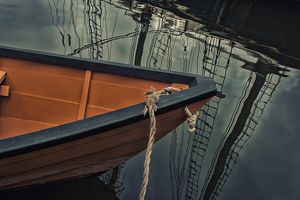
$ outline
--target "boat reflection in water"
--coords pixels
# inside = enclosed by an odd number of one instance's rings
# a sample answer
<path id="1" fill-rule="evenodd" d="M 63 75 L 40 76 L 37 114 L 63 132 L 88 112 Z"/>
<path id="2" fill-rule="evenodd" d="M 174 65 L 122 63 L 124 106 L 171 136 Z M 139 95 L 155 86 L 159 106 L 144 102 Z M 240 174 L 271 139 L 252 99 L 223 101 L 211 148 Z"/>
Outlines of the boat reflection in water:
<path id="1" fill-rule="evenodd" d="M 251 23 L 247 21 L 250 17 L 254 24 L 253 15 L 249 16 L 250 11 L 256 2 L 250 0 L 246 2 L 220 0 L 201 1 L 197 3 L 188 1 L 150 1 L 146 3 L 135 1 L 63 1 L 57 2 L 48 0 L 52 22 L 60 33 L 62 49 L 66 55 L 84 57 L 100 60 L 114 61 L 143 66 L 151 68 L 164 69 L 197 74 L 213 77 L 217 86 L 218 94 L 199 111 L 195 134 L 187 133 L 186 125 L 182 125 L 170 133 L 169 141 L 163 141 L 169 145 L 168 163 L 170 182 L 169 191 L 165 191 L 168 198 L 177 199 L 216 199 L 226 185 L 243 149 L 255 132 L 262 116 L 275 91 L 283 79 L 288 79 L 290 67 L 300 66 L 297 51 L 290 51 L 286 49 L 295 49 L 296 43 L 288 48 L 283 48 L 284 44 L 291 44 L 291 40 L 296 37 L 294 32 L 282 41 L 277 42 L 275 36 L 270 36 L 272 42 L 267 41 L 264 35 L 263 29 L 252 30 Z M 130 191 L 126 192 L 126 185 L 132 183 L 127 179 L 135 179 L 143 174 L 128 175 L 131 165 L 129 161 L 106 173 L 100 177 L 121 199 L 129 197 L 138 197 L 138 186 L 129 185 Z M 255 36 L 255 31 L 262 31 Z M 229 90 L 235 87 L 234 93 Z M 283 19 L 277 23 L 284 23 Z"/>

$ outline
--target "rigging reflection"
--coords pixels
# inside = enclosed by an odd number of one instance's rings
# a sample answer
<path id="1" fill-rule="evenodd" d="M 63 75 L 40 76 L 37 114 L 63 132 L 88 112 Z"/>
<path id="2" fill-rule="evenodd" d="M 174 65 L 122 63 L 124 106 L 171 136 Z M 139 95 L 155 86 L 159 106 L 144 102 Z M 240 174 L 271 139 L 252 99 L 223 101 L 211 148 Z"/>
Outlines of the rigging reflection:
<path id="1" fill-rule="evenodd" d="M 216 31 L 215 26 L 201 23 L 195 20 L 181 18 L 166 10 L 145 3 L 134 1 L 98 1 L 94 0 L 84 1 L 64 1 L 58 7 L 58 2 L 48 0 L 52 21 L 60 33 L 65 54 L 72 56 L 85 56 L 92 59 L 111 61 L 113 49 L 112 42 L 124 39 L 131 38 L 128 52 L 128 63 L 159 69 L 175 70 L 187 73 L 195 73 L 207 76 L 214 77 L 218 91 L 217 95 L 199 111 L 196 127 L 196 132 L 192 134 L 185 140 L 187 132 L 182 125 L 171 133 L 171 139 L 169 157 L 169 167 L 172 195 L 173 199 L 216 199 L 225 185 L 238 160 L 239 153 L 252 135 L 267 104 L 282 78 L 286 78 L 288 69 L 280 66 L 274 61 L 254 51 L 248 50 L 246 57 L 234 52 L 244 50 L 236 38 L 244 22 L 252 3 L 251 0 L 244 4 L 243 11 L 236 17 L 234 33 L 235 37 L 228 39 L 228 35 Z M 225 98 L 224 88 L 228 70 L 232 64 L 232 60 L 242 62 L 241 68 L 248 71 L 248 77 L 226 127 L 222 135 L 206 172 L 203 168 L 205 156 L 206 157 L 212 134 L 215 134 L 214 127 L 221 100 Z M 211 4 L 202 5 L 203 13 L 210 22 L 214 21 L 214 25 L 224 24 L 228 15 L 228 7 L 233 11 L 237 7 L 238 1 L 226 1 L 221 2 L 209 1 Z M 124 164 L 100 177 L 106 184 L 120 196 L 124 188 L 123 182 L 127 171 Z M 132 32 L 114 35 L 120 9 L 125 12 L 123 16 L 132 19 L 134 24 Z M 113 6 L 116 11 L 113 29 L 111 34 L 108 33 L 108 25 L 107 18 L 109 14 L 106 5 Z M 65 15 L 69 4 L 69 18 Z M 150 45 L 145 45 L 148 39 Z M 174 64 L 181 63 L 180 67 Z"/>
<path id="2" fill-rule="evenodd" d="M 246 64 L 242 67 L 246 68 L 250 66 L 251 72 L 242 94 L 236 106 L 235 111 L 232 115 L 230 121 L 215 153 L 208 173 L 205 179 L 205 183 L 201 191 L 200 199 L 216 199 L 224 186 L 237 161 L 240 152 L 253 133 L 265 108 L 282 77 L 287 77 L 284 72 L 288 70 L 275 65 L 267 63 L 269 61 L 259 58 L 256 64 L 250 63 Z M 277 73 L 283 70 L 283 74 Z"/>

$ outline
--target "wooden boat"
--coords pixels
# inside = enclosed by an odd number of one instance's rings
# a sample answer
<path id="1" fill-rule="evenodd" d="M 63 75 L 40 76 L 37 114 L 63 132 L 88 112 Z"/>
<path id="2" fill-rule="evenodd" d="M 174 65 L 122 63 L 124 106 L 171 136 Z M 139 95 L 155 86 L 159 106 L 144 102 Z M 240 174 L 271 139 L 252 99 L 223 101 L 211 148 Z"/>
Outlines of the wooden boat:
<path id="1" fill-rule="evenodd" d="M 152 69 L 122 64 L 71 57 L 10 48 L 0 46 L 0 148 L 0 190 L 24 187 L 56 181 L 84 177 L 112 169 L 145 149 L 148 141 L 149 133 L 149 117 L 141 115 L 145 105 L 145 98 L 142 94 L 152 86 L 158 91 L 169 86 L 187 88 L 183 90 L 161 98 L 157 105 L 156 117 L 157 123 L 156 141 L 164 136 L 186 120 L 186 114 L 182 107 L 187 106 L 193 114 L 198 110 L 216 94 L 216 87 L 213 78 L 190 74 Z"/>

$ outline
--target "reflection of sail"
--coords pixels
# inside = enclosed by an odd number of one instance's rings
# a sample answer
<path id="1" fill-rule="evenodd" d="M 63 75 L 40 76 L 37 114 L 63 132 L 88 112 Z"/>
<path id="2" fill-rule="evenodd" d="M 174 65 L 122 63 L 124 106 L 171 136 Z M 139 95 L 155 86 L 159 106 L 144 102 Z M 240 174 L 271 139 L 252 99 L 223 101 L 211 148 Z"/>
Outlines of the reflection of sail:
<path id="1" fill-rule="evenodd" d="M 182 34 L 185 30 L 185 21 L 173 18 L 168 18 L 164 15 L 164 11 L 159 12 L 157 11 L 154 13 L 159 19 L 157 32 L 154 34 L 150 48 L 150 52 L 148 55 L 146 66 L 152 68 L 156 68 L 161 69 L 163 65 L 165 65 L 163 62 L 166 56 L 166 63 L 166 67 L 169 71 L 172 67 L 172 53 L 175 43 L 176 37 L 174 40 L 172 36 L 177 36 Z"/>
<path id="2" fill-rule="evenodd" d="M 64 47 L 64 48 L 66 52 L 66 47 L 65 40 L 66 40 L 65 36 L 68 35 L 69 45 L 70 43 L 70 36 L 69 34 L 65 34 L 66 31 L 64 27 L 65 19 L 65 0 L 63 3 L 63 20 L 62 24 L 60 21 L 60 17 L 58 15 L 58 5 L 54 1 L 50 2 L 50 0 L 47 0 L 49 5 L 50 10 L 50 14 L 52 18 L 52 22 L 57 28 L 60 33 L 60 34 L 62 38 L 62 43 Z M 55 16 L 56 14 L 56 18 Z"/>
<path id="3" fill-rule="evenodd" d="M 143 53 L 144 45 L 146 38 L 147 33 L 149 28 L 150 21 L 152 14 L 152 9 L 150 6 L 146 5 L 141 14 L 137 14 L 133 15 L 133 17 L 134 19 L 142 24 L 142 26 L 139 37 L 137 45 L 134 64 L 137 65 L 141 65 L 141 61 Z M 140 19 L 137 18 L 140 17 Z"/>
<path id="4" fill-rule="evenodd" d="M 169 159 L 169 164 L 172 192 L 173 199 L 182 199 L 183 191 L 186 190 L 185 199 L 195 199 L 198 194 L 198 182 L 200 178 L 202 163 L 210 137 L 219 105 L 220 100 L 226 96 L 222 94 L 226 73 L 230 63 L 231 53 L 222 53 L 221 39 L 200 35 L 195 36 L 188 32 L 184 32 L 191 27 L 195 28 L 196 26 L 189 26 L 189 22 L 184 19 L 183 28 L 177 32 L 182 34 L 172 34 L 172 26 L 178 19 L 169 18 L 161 14 L 161 20 L 158 26 L 159 31 L 154 35 L 150 49 L 147 66 L 151 67 L 160 68 L 167 62 L 167 69 L 171 70 L 171 66 L 165 53 L 170 50 L 171 36 L 175 43 L 177 37 L 184 41 L 183 61 L 183 65 L 181 69 L 184 72 L 195 71 L 204 75 L 214 77 L 218 88 L 218 95 L 215 97 L 201 109 L 199 114 L 195 133 L 189 135 L 182 126 L 172 132 Z M 204 51 L 201 70 L 198 69 L 200 64 L 198 61 L 202 45 L 204 47 Z M 187 40 L 192 40 L 192 46 L 188 46 Z M 190 50 L 189 57 L 184 55 Z M 185 139 L 185 134 L 188 134 L 188 139 Z M 193 64 L 197 63 L 197 66 L 193 66 Z M 230 47 L 232 51 L 233 46 Z"/>
<path id="5" fill-rule="evenodd" d="M 170 50 L 171 35 L 167 33 L 160 32 L 156 32 L 158 33 L 155 33 L 153 38 L 152 41 L 150 53 L 148 56 L 147 62 L 146 66 L 148 67 L 155 68 L 159 68 L 159 70 L 162 66 L 162 62 L 165 56 L 165 55 L 169 54 Z M 160 27 L 161 25 L 161 19 L 158 26 Z M 168 60 L 168 67 L 171 63 L 170 60 L 169 62 Z"/>
<path id="6" fill-rule="evenodd" d="M 218 95 L 209 102 L 200 110 L 197 122 L 196 129 L 192 142 L 192 146 L 189 164 L 188 176 L 187 183 L 187 187 L 185 197 L 187 199 L 196 199 L 198 195 L 198 183 L 200 179 L 200 174 L 202 167 L 203 161 L 211 135 L 213 128 L 215 119 L 219 106 L 220 101 L 224 96 L 222 93 L 228 67 L 230 63 L 231 52 L 227 57 L 221 54 L 221 40 L 216 38 L 207 37 L 204 42 L 205 42 L 205 46 L 203 60 L 202 74 L 216 78 L 215 79 L 218 91 Z M 220 62 L 221 57 L 224 64 L 224 67 Z M 233 45 L 231 49 L 232 52 Z"/>
<path id="7" fill-rule="evenodd" d="M 96 42 L 102 40 L 102 25 L 101 21 L 102 12 L 101 1 L 92 0 L 87 2 L 87 8 L 89 29 L 90 40 L 89 44 L 93 44 L 97 43 L 97 45 L 93 45 L 89 48 L 89 52 L 90 58 L 96 59 L 98 60 L 103 58 L 103 45 Z"/>
<path id="8" fill-rule="evenodd" d="M 134 64 L 134 51 L 136 47 L 137 38 L 138 36 L 138 32 L 140 27 L 140 23 L 136 22 L 136 27 L 134 31 L 135 35 L 136 36 L 132 37 L 132 39 L 129 56 L 129 61 L 128 63 L 132 65 Z"/>
<path id="9" fill-rule="evenodd" d="M 107 28 L 106 17 L 107 13 L 106 8 L 106 4 L 103 4 L 102 1 L 93 0 L 80 2 L 79 0 L 75 1 L 60 1 L 48 0 L 50 10 L 50 14 L 52 17 L 52 22 L 57 28 L 62 38 L 62 44 L 65 50 L 64 53 L 72 56 L 76 55 L 82 57 L 88 57 L 94 59 L 103 59 L 103 45 L 106 44 L 106 52 L 109 61 L 110 59 L 112 45 L 112 41 L 128 37 L 132 37 L 134 34 L 130 33 L 125 35 L 119 36 L 114 36 L 114 25 L 111 38 L 108 37 Z M 115 25 L 116 25 L 118 13 L 116 13 L 116 17 Z M 103 40 L 103 33 L 106 36 Z M 59 8 L 62 8 L 62 14 L 61 12 Z M 65 13 L 69 14 L 67 18 Z"/>
<path id="10" fill-rule="evenodd" d="M 80 33 L 78 28 L 77 27 L 78 23 L 79 24 L 84 22 L 81 21 L 86 19 L 86 13 L 84 12 L 83 11 L 84 19 L 82 19 L 78 10 L 79 6 L 78 0 L 76 1 L 67 1 L 65 0 L 61 1 L 47 0 L 49 5 L 50 13 L 50 14 L 52 18 L 52 23 L 55 25 L 59 32 L 62 38 L 62 44 L 64 48 L 65 55 L 67 51 L 72 51 L 72 49 L 77 48 L 81 46 L 85 43 L 84 39 L 83 34 L 85 34 L 84 32 Z M 84 4 L 84 8 L 86 7 Z M 66 13 L 68 14 L 70 15 L 66 15 Z"/>
<path id="11" fill-rule="evenodd" d="M 251 74 L 246 84 L 241 97 L 236 106 L 235 111 L 216 151 L 203 187 L 201 193 L 200 199 L 216 199 L 225 184 L 237 161 L 240 151 L 251 136 L 266 105 L 270 99 L 281 78 L 284 74 L 276 74 L 280 76 L 274 76 L 273 72 L 281 70 L 286 71 L 277 66 L 263 63 L 260 58 L 252 70 L 258 69 L 260 72 L 255 75 Z M 250 85 L 250 83 L 254 78 L 249 94 L 247 91 Z M 241 104 L 246 95 L 248 93 L 247 97 L 244 101 L 242 108 Z M 262 69 L 267 68 L 269 69 Z"/>
<path id="12" fill-rule="evenodd" d="M 187 168 L 186 164 L 188 161 L 188 154 L 186 153 L 190 148 L 189 144 L 192 137 L 191 133 L 186 141 L 185 139 L 186 131 L 185 132 L 186 128 L 185 126 L 180 126 L 171 133 L 171 141 L 169 153 L 169 170 L 171 182 L 171 185 L 172 199 L 182 199 L 182 194 L 186 180 L 185 172 L 186 166 Z"/>
<path id="13" fill-rule="evenodd" d="M 147 67 L 160 68 L 164 66 L 170 70 L 172 66 L 172 61 L 168 59 L 169 55 L 174 47 L 175 43 L 177 37 L 182 39 L 184 47 L 183 50 L 183 65 L 181 71 L 186 72 L 194 71 L 203 75 L 214 77 L 218 88 L 218 95 L 215 97 L 201 109 L 197 120 L 196 133 L 189 134 L 189 138 L 185 140 L 184 134 L 187 134 L 181 126 L 172 132 L 171 143 L 169 157 L 169 164 L 172 192 L 173 199 L 182 199 L 183 191 L 186 190 L 185 199 L 196 199 L 198 195 L 198 184 L 203 161 L 213 128 L 215 119 L 221 99 L 226 96 L 222 93 L 228 67 L 230 63 L 231 52 L 233 48 L 233 42 L 229 54 L 222 48 L 222 40 L 217 38 L 206 36 L 199 34 L 194 35 L 192 32 L 185 32 L 193 29 L 198 29 L 201 25 L 190 22 L 186 20 L 174 19 L 163 12 L 159 13 L 160 20 L 158 25 L 158 29 L 153 38 L 147 62 Z M 202 62 L 202 67 L 198 62 L 201 46 L 204 47 Z M 197 59 L 196 70 L 192 63 L 195 63 L 194 59 Z M 192 40 L 192 46 L 188 46 L 188 40 Z M 189 57 L 186 56 L 188 50 L 190 50 Z M 174 29 L 175 25 L 181 29 Z M 179 22 L 184 26 L 178 26 Z M 172 47 L 172 39 L 174 42 Z"/>

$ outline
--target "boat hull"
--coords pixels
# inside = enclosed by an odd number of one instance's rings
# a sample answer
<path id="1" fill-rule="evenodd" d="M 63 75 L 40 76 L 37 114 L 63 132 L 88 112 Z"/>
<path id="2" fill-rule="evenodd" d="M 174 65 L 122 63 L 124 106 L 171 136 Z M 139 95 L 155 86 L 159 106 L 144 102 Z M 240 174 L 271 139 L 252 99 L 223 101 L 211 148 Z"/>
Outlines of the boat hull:
<path id="1" fill-rule="evenodd" d="M 35 52 L 4 47 L 0 47 L 0 68 L 7 71 L 1 80 L 1 89 L 11 87 L 11 94 L 6 92 L 0 98 L 0 116 L 1 120 L 0 135 L 0 190 L 4 190 L 32 186 L 51 182 L 84 177 L 98 174 L 116 167 L 130 158 L 146 149 L 150 131 L 150 118 L 142 114 L 145 104 L 140 98 L 146 86 L 149 90 L 153 83 L 160 87 L 170 85 L 187 86 L 185 90 L 161 97 L 157 104 L 156 118 L 157 122 L 155 141 L 160 139 L 184 122 L 187 117 L 183 107 L 187 106 L 193 114 L 207 103 L 216 93 L 216 87 L 212 78 L 196 75 L 152 69 L 122 64 L 114 63 Z M 21 99 L 35 99 L 40 102 L 43 98 L 52 105 L 64 104 L 63 105 L 71 104 L 75 109 L 62 111 L 66 106 L 47 108 L 47 112 L 41 112 L 31 100 L 26 104 Z M 15 128 L 23 122 L 50 124 L 53 120 L 52 126 L 36 130 Z M 114 102 L 123 102 L 126 94 L 132 94 L 127 104 L 123 105 Z M 108 92 L 98 93 L 104 84 L 113 90 Z M 67 93 L 77 90 L 72 98 L 58 89 L 64 89 Z M 28 85 L 28 82 L 37 83 L 33 80 L 47 81 L 42 84 L 36 84 Z M 102 112 L 101 104 L 107 104 L 107 112 Z M 10 118 L 12 124 L 5 123 L 6 118 Z M 77 84 L 71 84 L 70 90 L 67 86 L 69 81 Z M 16 96 L 23 96 L 18 101 L 14 101 Z M 59 117 L 65 120 L 53 123 Z M 63 117 L 72 113 L 71 119 Z M 110 83 L 111 77 L 115 77 L 114 83 Z M 48 116 L 53 110 L 58 113 Z M 32 74 L 39 74 L 41 78 L 37 78 Z M 120 96 L 124 88 L 127 92 Z M 23 113 L 18 113 L 20 109 L 24 109 Z M 48 107 L 47 103 L 40 107 Z M 105 97 L 106 93 L 113 96 Z M 119 104 L 115 109 L 111 107 Z M 19 130 L 24 132 L 15 134 Z M 27 82 L 23 80 L 30 77 Z M 19 71 L 23 72 L 21 77 Z M 58 83 L 54 81 L 63 81 Z"/>
<path id="2" fill-rule="evenodd" d="M 56 181 L 68 179 L 79 178 L 93 174 L 109 170 L 121 164 L 127 160 L 145 149 L 148 141 L 149 127 L 150 121 L 149 118 L 139 122 L 99 134 L 88 137 L 83 139 L 70 142 L 37 151 L 32 152 L 0 160 L 0 168 L 1 174 L 0 189 L 7 189 L 25 187 Z M 157 131 L 155 137 L 155 141 L 157 141 L 181 124 L 186 118 L 186 114 L 183 108 L 178 109 L 156 116 L 157 124 Z M 194 113 L 202 107 L 209 99 L 198 102 L 189 106 L 190 111 Z"/>

